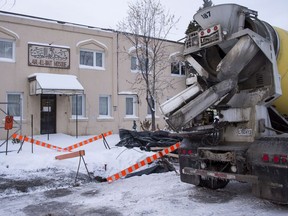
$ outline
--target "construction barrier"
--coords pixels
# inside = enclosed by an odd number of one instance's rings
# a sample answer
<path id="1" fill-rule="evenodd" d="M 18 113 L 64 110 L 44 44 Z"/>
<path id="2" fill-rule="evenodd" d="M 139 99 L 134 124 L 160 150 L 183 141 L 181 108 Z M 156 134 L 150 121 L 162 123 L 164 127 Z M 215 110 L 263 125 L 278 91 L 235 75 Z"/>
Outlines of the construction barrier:
<path id="1" fill-rule="evenodd" d="M 95 136 L 86 140 L 80 142 L 72 145 L 65 148 L 63 149 L 66 151 L 70 151 L 74 149 L 85 145 L 95 141 L 102 138 L 107 136 L 112 135 L 112 131 L 111 131 L 104 133 L 100 135 Z"/>
<path id="2" fill-rule="evenodd" d="M 17 134 L 13 134 L 12 136 L 14 139 L 18 139 L 22 141 L 29 142 L 33 144 L 34 144 L 47 148 L 58 151 L 68 151 L 60 147 L 50 144 L 37 140 L 30 138 L 29 137 Z"/>
<path id="3" fill-rule="evenodd" d="M 139 168 L 148 164 L 155 160 L 156 160 L 166 155 L 180 147 L 180 143 L 179 142 L 169 147 L 162 150 L 151 156 L 150 156 L 128 168 L 123 170 L 122 171 L 111 176 L 107 178 L 107 180 L 110 184 L 113 181 L 115 181 L 122 177 L 124 177 L 128 174 L 131 173 Z"/>
<path id="4" fill-rule="evenodd" d="M 85 155 L 85 151 L 83 150 L 81 150 L 77 152 L 74 152 L 66 154 L 56 156 L 55 159 L 60 160 L 62 160 L 76 157 L 80 156 L 84 156 Z"/>
<path id="5" fill-rule="evenodd" d="M 83 162 L 90 180 L 92 180 L 92 178 L 89 173 L 88 168 L 84 159 L 85 153 L 84 149 L 79 151 L 70 153 L 56 156 L 55 159 L 60 160 L 62 160 L 72 158 L 79 157 L 79 162 L 76 175 L 75 179 L 75 183 L 76 183 L 79 172 L 80 165 L 81 163 L 81 158 Z"/>

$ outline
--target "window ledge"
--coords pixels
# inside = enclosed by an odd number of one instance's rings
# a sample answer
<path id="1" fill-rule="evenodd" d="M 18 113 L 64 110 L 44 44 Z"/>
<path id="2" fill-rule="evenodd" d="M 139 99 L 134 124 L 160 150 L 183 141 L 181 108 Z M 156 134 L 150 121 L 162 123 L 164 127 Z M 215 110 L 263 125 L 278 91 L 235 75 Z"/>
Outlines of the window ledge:
<path id="1" fill-rule="evenodd" d="M 98 115 L 97 120 L 104 121 L 110 121 L 114 120 L 114 117 L 108 116 L 99 116 Z"/>
<path id="2" fill-rule="evenodd" d="M 13 59 L 0 58 L 0 62 L 14 63 L 17 62 Z"/>
<path id="3" fill-rule="evenodd" d="M 175 74 L 171 74 L 171 76 L 178 77 L 186 77 L 186 75 Z"/>
<path id="4" fill-rule="evenodd" d="M 137 120 L 140 118 L 137 116 L 125 116 L 124 119 L 127 120 Z"/>
<path id="5" fill-rule="evenodd" d="M 132 70 L 131 68 L 131 73 L 140 73 L 142 71 L 137 69 L 138 70 Z"/>
<path id="6" fill-rule="evenodd" d="M 86 118 L 88 117 L 78 116 L 77 120 L 76 117 L 72 117 L 68 120 L 70 120 L 70 122 L 75 122 L 76 120 L 80 122 L 86 122 L 90 119 Z"/>
<path id="7" fill-rule="evenodd" d="M 80 69 L 84 69 L 95 70 L 103 71 L 106 69 L 103 67 L 96 67 L 90 66 L 80 65 L 79 67 Z"/>

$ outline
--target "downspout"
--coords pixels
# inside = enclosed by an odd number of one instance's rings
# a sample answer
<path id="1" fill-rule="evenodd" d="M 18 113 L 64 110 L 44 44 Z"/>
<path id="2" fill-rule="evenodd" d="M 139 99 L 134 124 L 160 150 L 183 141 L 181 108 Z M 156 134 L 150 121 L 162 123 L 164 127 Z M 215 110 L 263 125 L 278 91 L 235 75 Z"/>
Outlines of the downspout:
<path id="1" fill-rule="evenodd" d="M 117 50 L 116 61 L 116 65 L 117 81 L 117 94 L 119 94 L 119 33 L 120 32 L 116 31 L 117 38 L 116 42 Z M 117 106 L 119 105 L 118 103 Z"/>
<path id="2" fill-rule="evenodd" d="M 74 95 L 76 96 L 76 138 L 78 138 L 78 94 Z"/>
<path id="3" fill-rule="evenodd" d="M 120 32 L 116 31 L 116 47 L 117 45 L 116 50 L 117 48 L 116 55 L 116 68 L 117 80 L 116 82 L 117 96 L 118 98 L 119 90 L 119 33 Z M 118 130 L 120 125 L 119 123 L 120 119 L 119 110 L 119 97 L 117 100 L 117 110 L 118 108 L 117 115 L 117 120 Z"/>

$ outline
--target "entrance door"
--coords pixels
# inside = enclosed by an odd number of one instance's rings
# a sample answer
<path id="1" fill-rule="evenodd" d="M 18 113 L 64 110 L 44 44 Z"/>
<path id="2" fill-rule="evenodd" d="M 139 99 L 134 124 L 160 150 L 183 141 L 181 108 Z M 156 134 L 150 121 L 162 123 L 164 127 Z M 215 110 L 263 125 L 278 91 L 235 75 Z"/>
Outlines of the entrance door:
<path id="1" fill-rule="evenodd" d="M 47 134 L 56 133 L 56 95 L 41 95 L 41 111 L 40 109 L 41 114 L 40 133 L 43 134 Z"/>

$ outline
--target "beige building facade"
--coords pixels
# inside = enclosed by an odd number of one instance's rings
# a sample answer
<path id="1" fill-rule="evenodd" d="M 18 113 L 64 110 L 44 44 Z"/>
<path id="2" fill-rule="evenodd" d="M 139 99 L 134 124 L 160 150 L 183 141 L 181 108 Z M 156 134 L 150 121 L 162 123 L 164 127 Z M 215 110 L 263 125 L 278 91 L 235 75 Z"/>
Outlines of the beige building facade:
<path id="1" fill-rule="evenodd" d="M 13 133 L 21 128 L 21 133 L 28 136 L 32 134 L 63 133 L 71 135 L 90 135 L 99 134 L 111 130 L 116 134 L 120 128 L 132 129 L 134 120 L 136 121 L 137 129 L 140 130 L 140 123 L 150 118 L 145 96 L 139 93 L 133 84 L 138 72 L 134 67 L 137 63 L 133 57 L 133 46 L 124 35 L 116 31 L 50 20 L 0 12 L 0 116 L 1 120 L 0 139 L 6 139 L 7 132 L 4 127 L 6 114 L 13 115 L 15 121 L 14 128 L 9 132 Z M 174 88 L 166 88 L 158 99 L 156 107 L 156 123 L 160 129 L 164 129 L 166 125 L 158 108 L 160 104 L 185 88 L 185 77 L 181 63 L 175 60 L 174 56 L 181 52 L 182 44 L 171 41 L 165 41 L 166 56 L 163 60 L 167 65 L 162 77 Z"/>

